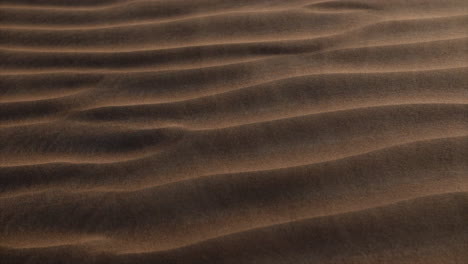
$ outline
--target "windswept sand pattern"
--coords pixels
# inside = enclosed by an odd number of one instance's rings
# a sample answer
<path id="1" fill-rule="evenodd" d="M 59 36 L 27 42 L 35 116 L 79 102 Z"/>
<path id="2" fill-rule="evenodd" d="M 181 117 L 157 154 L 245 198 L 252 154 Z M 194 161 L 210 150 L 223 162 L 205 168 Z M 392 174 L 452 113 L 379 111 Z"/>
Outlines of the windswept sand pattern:
<path id="1" fill-rule="evenodd" d="M 462 0 L 127 0 L 0 0 L 0 264 L 106 264 L 199 264 L 212 263 L 311 264 L 459 264 L 468 263 L 468 1 Z"/>

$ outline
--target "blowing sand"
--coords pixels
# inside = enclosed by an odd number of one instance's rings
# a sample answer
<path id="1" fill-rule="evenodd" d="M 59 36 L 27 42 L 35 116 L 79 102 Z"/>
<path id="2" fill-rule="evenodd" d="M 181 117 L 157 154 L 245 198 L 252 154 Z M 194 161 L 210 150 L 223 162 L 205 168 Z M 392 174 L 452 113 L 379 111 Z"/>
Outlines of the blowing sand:
<path id="1" fill-rule="evenodd" d="M 0 263 L 134 264 L 297 264 L 449 264 L 468 263 L 468 2 L 464 0 L 163 0 L 0 0 Z"/>

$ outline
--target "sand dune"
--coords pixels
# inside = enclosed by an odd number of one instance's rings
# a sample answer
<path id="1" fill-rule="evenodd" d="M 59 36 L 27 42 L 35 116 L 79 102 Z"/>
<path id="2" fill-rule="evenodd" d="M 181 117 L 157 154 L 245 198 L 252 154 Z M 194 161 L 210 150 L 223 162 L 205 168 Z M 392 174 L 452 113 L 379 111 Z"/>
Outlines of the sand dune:
<path id="1" fill-rule="evenodd" d="M 281 263 L 369 263 L 438 264 L 465 263 L 468 258 L 468 159 L 468 3 L 462 0 L 345 0 L 239 0 L 108 0 L 104 1 L 22 0 L 0 0 L 0 263 L 125 263 Z"/>
<path id="2" fill-rule="evenodd" d="M 120 250 L 139 250 L 142 246 L 150 250 L 163 249 L 178 246 L 209 237 L 307 217 L 328 215 L 374 207 L 417 197 L 443 193 L 465 191 L 468 186 L 464 174 L 468 166 L 464 160 L 468 147 L 467 137 L 413 143 L 334 161 L 281 169 L 231 174 L 204 176 L 159 186 L 132 191 L 114 191 L 106 189 L 74 193 L 64 192 L 62 188 L 67 188 L 68 182 L 56 183 L 57 191 L 30 195 L 25 186 L 18 190 L 19 184 L 28 178 L 18 179 L 21 175 L 18 168 L 8 182 L 2 182 L 8 188 L 2 191 L 11 194 L 16 190 L 24 195 L 3 198 L 7 207 L 1 209 L 5 213 L 9 212 L 16 226 L 32 238 L 32 233 L 42 230 L 37 236 L 50 232 L 56 237 L 66 239 L 75 232 L 98 236 L 106 233 L 107 239 L 126 240 L 130 243 Z M 65 219 L 73 215 L 80 218 L 94 210 L 94 204 L 102 209 L 89 216 L 99 222 L 103 229 L 62 221 L 60 226 L 47 220 L 53 217 Z M 19 203 L 24 211 L 37 217 L 24 217 L 16 215 Z M 50 201 L 50 206 L 43 208 L 37 205 L 44 200 Z M 120 218 L 118 228 L 109 222 Z M 64 175 L 65 168 L 71 173 L 73 167 L 62 168 L 60 175 Z M 200 188 L 206 191 L 202 198 L 198 198 Z M 51 176 L 54 171 L 50 167 L 45 177 Z M 442 156 L 445 151 L 451 151 L 451 157 Z M 85 169 L 81 167 L 81 177 L 85 177 Z M 119 204 L 119 210 L 115 211 L 115 203 Z M 53 234 L 58 229 L 62 230 L 60 234 Z M 380 171 L 382 167 L 387 168 L 385 172 Z M 34 187 L 42 186 L 38 181 Z M 135 237 L 129 237 L 129 230 Z M 24 230 L 30 225 L 32 230 Z M 154 222 L 157 215 L 160 220 Z M 27 225 L 28 221 L 36 224 Z M 43 165 L 42 171 L 47 171 Z"/>
<path id="3" fill-rule="evenodd" d="M 394 45 L 396 50 L 399 45 L 460 38 L 462 36 L 468 36 L 464 26 L 468 23 L 468 16 L 447 16 L 449 17 L 397 20 L 392 20 L 364 26 L 356 29 L 328 36 L 293 40 L 271 41 L 248 41 L 241 43 L 209 44 L 175 48 L 113 52 L 100 51 L 60 52 L 53 50 L 47 51 L 0 49 L 1 66 L 4 73 L 14 72 L 38 71 L 53 72 L 69 70 L 78 71 L 141 71 L 151 69 L 155 71 L 196 68 L 239 63 L 244 61 L 264 59 L 277 55 L 282 55 L 308 53 L 318 53 L 355 47 L 368 46 L 383 46 Z M 418 34 L 418 40 L 408 38 L 408 34 Z"/>

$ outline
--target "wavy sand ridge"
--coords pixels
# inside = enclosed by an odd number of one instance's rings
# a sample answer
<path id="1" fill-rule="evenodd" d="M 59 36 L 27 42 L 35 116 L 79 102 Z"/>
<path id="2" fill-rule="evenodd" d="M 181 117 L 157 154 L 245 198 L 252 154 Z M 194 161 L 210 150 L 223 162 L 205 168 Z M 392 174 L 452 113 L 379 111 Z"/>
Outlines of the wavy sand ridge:
<path id="1" fill-rule="evenodd" d="M 108 0 L 104 1 L 22 0 L 0 0 L 0 237 L 0 263 L 189 263 L 374 263 L 463 263 L 468 257 L 468 177 L 468 3 L 461 0 L 360 0 L 354 1 L 204 0 Z"/>

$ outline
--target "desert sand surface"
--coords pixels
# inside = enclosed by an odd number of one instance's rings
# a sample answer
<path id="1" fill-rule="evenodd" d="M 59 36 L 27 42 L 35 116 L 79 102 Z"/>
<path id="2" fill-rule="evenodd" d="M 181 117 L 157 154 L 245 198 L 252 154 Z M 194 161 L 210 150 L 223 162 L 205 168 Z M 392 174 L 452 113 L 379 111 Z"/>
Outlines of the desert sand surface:
<path id="1" fill-rule="evenodd" d="M 244 264 L 468 264 L 468 0 L 80 0 L 0 0 L 0 264 Z"/>

